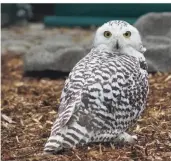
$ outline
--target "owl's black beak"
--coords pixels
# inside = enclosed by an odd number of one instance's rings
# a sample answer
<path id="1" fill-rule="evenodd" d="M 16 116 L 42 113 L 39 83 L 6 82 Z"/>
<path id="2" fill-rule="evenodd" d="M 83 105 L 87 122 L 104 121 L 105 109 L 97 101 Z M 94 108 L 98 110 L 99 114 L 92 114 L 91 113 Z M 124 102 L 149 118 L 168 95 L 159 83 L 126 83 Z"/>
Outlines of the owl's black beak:
<path id="1" fill-rule="evenodd" d="M 121 47 L 119 47 L 118 39 L 116 42 L 116 46 L 115 46 L 117 50 Z"/>

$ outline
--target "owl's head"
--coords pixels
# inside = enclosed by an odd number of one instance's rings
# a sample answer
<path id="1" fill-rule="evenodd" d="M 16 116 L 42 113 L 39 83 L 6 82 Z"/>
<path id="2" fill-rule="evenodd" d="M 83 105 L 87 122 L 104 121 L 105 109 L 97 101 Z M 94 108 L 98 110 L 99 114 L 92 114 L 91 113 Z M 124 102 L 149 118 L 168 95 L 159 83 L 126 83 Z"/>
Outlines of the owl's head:
<path id="1" fill-rule="evenodd" d="M 124 21 L 114 20 L 115 21 L 110 21 L 106 23 L 97 29 L 94 40 L 94 47 L 96 47 L 100 45 L 106 45 L 107 48 L 111 51 L 124 51 L 125 48 L 131 47 L 142 53 L 144 53 L 146 50 L 147 49 L 143 47 L 140 35 L 137 29 L 128 23 Z"/>

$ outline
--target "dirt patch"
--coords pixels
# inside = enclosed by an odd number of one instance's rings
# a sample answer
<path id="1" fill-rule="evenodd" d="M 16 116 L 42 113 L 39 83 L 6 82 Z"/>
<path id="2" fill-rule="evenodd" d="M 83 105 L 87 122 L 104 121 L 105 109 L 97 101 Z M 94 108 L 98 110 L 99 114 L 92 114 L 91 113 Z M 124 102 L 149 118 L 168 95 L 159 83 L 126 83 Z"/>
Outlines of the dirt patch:
<path id="1" fill-rule="evenodd" d="M 134 146 L 125 145 L 124 147 L 118 147 L 107 144 L 96 144 L 77 148 L 56 156 L 50 155 L 43 155 L 42 153 L 44 145 L 49 135 L 52 124 L 56 117 L 56 113 L 62 88 L 63 88 L 65 79 L 61 78 L 53 80 L 46 78 L 39 79 L 35 78 L 23 77 L 23 63 L 20 56 L 15 56 L 11 54 L 6 54 L 2 56 L 2 90 L 1 94 L 2 98 L 1 102 L 2 106 L 1 108 L 2 116 L 1 128 L 2 140 L 2 160 L 16 160 L 18 161 L 23 160 L 34 161 L 38 160 L 45 161 L 74 161 L 78 160 L 91 161 L 97 160 L 98 161 L 102 160 L 107 161 L 117 160 L 121 161 L 132 160 L 171 160 L 171 84 L 171 74 L 167 73 L 158 73 L 154 75 L 149 75 L 150 89 L 148 100 L 147 108 L 135 126 L 130 131 L 130 132 L 138 135 L 138 143 Z"/>

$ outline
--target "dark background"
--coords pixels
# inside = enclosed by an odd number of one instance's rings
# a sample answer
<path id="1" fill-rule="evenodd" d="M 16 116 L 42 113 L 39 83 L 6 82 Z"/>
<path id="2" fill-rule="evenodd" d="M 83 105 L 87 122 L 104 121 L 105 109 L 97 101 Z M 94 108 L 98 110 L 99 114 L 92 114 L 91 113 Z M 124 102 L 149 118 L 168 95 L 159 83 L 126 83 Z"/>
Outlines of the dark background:
<path id="1" fill-rule="evenodd" d="M 34 16 L 29 20 L 32 22 L 43 21 L 44 16 L 51 15 L 53 15 L 54 11 L 54 4 L 31 4 L 33 13 Z"/>
<path id="2" fill-rule="evenodd" d="M 92 4 L 85 3 L 87 4 L 81 3 L 76 4 L 68 3 L 64 4 L 64 3 L 57 4 L 51 3 L 53 4 L 45 4 L 47 3 L 38 4 L 26 4 L 32 7 L 29 9 L 23 5 L 23 7 L 19 6 L 21 4 L 1 4 L 2 22 L 1 21 L 2 26 L 8 25 L 12 25 L 22 20 L 26 20 L 28 22 L 41 22 L 45 24 L 45 26 L 49 26 L 53 27 L 58 26 L 81 26 L 81 27 L 85 26 L 87 27 L 93 25 L 99 26 L 103 22 L 113 19 L 121 19 L 126 21 L 132 24 L 141 16 L 147 13 L 152 12 L 171 12 L 171 4 L 155 4 L 149 3 L 151 4 L 139 3 L 123 3 L 125 4 L 115 3 L 108 4 L 104 3 L 98 4 L 90 3 Z M 22 11 L 25 10 L 25 14 L 21 16 L 17 16 L 18 11 Z M 32 16 L 29 16 L 31 12 Z"/>

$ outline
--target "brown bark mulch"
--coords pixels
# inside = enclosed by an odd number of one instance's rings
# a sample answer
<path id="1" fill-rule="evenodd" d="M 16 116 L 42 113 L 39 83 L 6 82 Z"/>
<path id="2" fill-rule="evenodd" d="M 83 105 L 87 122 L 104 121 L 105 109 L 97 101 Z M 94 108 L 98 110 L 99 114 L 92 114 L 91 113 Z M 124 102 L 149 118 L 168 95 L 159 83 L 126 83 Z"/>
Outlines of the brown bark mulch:
<path id="1" fill-rule="evenodd" d="M 142 116 L 134 127 L 130 129 L 130 133 L 135 133 L 138 137 L 138 141 L 136 145 L 132 146 L 127 145 L 120 147 L 108 144 L 98 144 L 90 145 L 71 150 L 55 156 L 53 155 L 42 155 L 44 145 L 49 135 L 52 124 L 56 117 L 57 106 L 59 105 L 59 100 L 65 79 L 61 78 L 53 80 L 46 78 L 37 79 L 37 78 L 23 77 L 23 63 L 20 56 L 9 54 L 2 55 L 2 72 L 1 76 L 2 80 L 1 93 L 1 140 L 1 156 L 4 161 L 12 160 L 23 161 L 72 161 L 112 161 L 116 160 L 121 161 L 155 160 L 153 161 L 171 160 L 171 74 L 167 73 L 157 73 L 153 75 L 149 74 L 150 90 L 148 98 L 147 108 L 146 109 Z"/>

